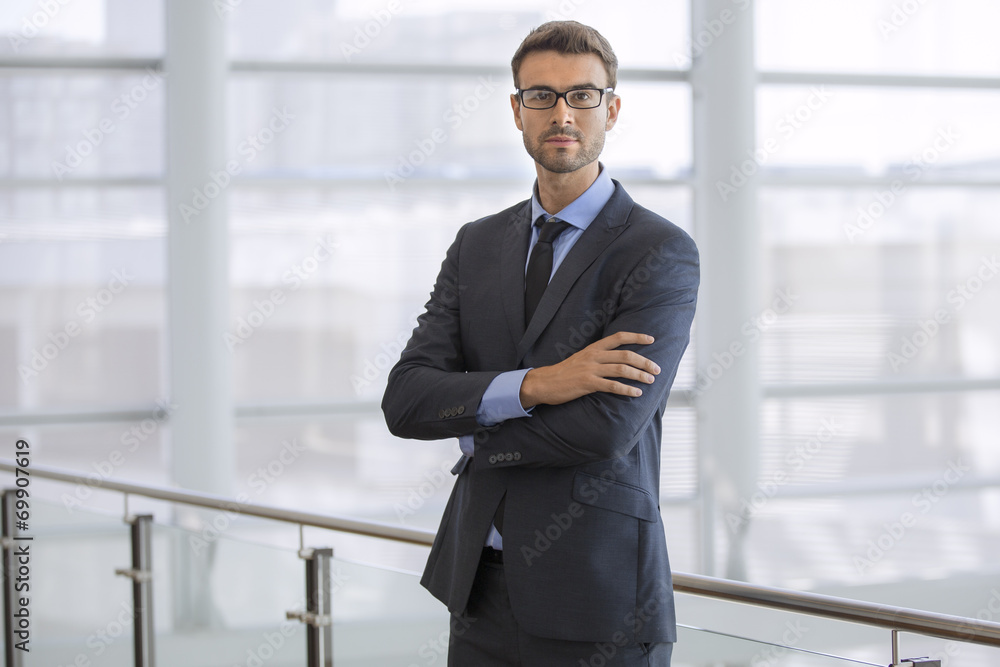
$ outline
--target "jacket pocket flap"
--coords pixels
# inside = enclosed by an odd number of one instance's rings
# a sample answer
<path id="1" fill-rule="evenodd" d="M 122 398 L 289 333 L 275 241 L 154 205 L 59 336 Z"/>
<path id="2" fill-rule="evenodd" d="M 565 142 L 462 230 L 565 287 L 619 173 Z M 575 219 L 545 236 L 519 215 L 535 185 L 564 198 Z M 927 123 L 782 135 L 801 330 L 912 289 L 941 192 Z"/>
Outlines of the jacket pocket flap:
<path id="1" fill-rule="evenodd" d="M 647 521 L 656 522 L 658 514 L 658 504 L 652 495 L 641 488 L 581 472 L 577 472 L 574 479 L 573 498 L 582 503 L 634 517 Z"/>

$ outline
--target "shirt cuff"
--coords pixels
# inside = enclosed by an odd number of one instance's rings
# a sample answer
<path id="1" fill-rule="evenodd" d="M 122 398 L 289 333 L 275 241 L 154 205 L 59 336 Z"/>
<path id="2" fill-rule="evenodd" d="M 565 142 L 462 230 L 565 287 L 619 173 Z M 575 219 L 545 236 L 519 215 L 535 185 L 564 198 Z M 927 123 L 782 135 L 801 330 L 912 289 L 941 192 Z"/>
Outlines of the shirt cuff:
<path id="1" fill-rule="evenodd" d="M 477 422 L 482 426 L 494 426 L 508 419 L 525 417 L 530 416 L 530 410 L 526 411 L 521 405 L 519 395 L 521 385 L 526 374 L 531 368 L 502 373 L 495 377 L 484 393 L 477 411 Z M 459 437 L 459 444 L 461 452 L 466 456 L 474 457 L 475 435 L 464 435 Z"/>
<path id="2" fill-rule="evenodd" d="M 513 418 L 520 418 L 530 416 L 529 412 L 525 411 L 520 402 L 519 394 L 525 375 L 533 369 L 529 368 L 501 373 L 495 377 L 484 393 L 476 414 L 478 423 L 483 426 L 493 426 Z"/>

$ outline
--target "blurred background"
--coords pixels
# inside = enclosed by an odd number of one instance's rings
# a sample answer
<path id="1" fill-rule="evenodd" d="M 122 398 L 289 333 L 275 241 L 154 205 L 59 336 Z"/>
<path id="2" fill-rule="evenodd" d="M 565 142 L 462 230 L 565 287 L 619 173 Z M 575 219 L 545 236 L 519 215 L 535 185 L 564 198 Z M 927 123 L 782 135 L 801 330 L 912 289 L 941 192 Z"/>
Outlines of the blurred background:
<path id="1" fill-rule="evenodd" d="M 7 458 L 19 437 L 30 441 L 34 462 L 89 474 L 251 498 L 251 502 L 435 529 L 448 496 L 458 441 L 407 442 L 388 435 L 378 406 L 387 376 L 424 305 L 446 249 L 462 224 L 528 198 L 535 173 L 511 118 L 509 58 L 528 31 L 548 19 L 574 19 L 598 28 L 617 51 L 622 112 L 601 160 L 637 201 L 688 230 L 701 246 L 704 281 L 695 328 L 664 418 L 661 505 L 674 569 L 976 616 L 1000 583 L 1000 128 L 1000 4 L 987 0 L 845 0 L 837 3 L 794 0 L 503 0 L 4 0 L 0 10 L 0 441 Z M 326 534 L 344 557 L 380 567 L 419 571 L 427 550 Z M 35 489 L 55 507 L 112 515 L 122 507 L 118 494 L 37 482 Z M 237 521 L 227 535 L 284 547 L 298 543 L 295 530 Z M 165 521 L 197 530 L 203 517 L 135 499 Z M 221 602 L 216 618 L 238 619 L 245 603 Z M 719 46 L 738 31 L 743 50 Z M 201 68 L 211 72 L 192 84 L 183 74 Z"/>

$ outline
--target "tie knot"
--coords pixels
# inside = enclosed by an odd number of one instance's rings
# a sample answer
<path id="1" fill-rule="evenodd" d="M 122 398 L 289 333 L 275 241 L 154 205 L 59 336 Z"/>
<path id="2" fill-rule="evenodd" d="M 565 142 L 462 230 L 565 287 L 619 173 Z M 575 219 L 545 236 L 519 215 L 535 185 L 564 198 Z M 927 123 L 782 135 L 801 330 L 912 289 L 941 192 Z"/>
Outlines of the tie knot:
<path id="1" fill-rule="evenodd" d="M 538 222 L 540 229 L 538 239 L 538 243 L 551 243 L 566 229 L 570 226 L 567 222 L 559 220 L 554 217 L 550 217 L 542 222 L 543 218 L 539 218 Z"/>

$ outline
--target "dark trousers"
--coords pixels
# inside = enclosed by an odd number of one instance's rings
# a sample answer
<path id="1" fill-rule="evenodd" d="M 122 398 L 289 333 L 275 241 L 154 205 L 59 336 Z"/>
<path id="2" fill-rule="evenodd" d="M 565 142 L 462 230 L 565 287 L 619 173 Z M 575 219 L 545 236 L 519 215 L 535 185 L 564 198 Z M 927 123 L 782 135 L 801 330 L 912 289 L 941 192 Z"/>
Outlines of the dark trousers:
<path id="1" fill-rule="evenodd" d="M 580 642 L 548 639 L 532 636 L 519 626 L 512 614 L 502 564 L 485 560 L 480 563 L 465 613 L 460 615 L 452 614 L 448 661 L 450 667 L 670 667 L 673 643 L 619 645 L 609 642 Z"/>

